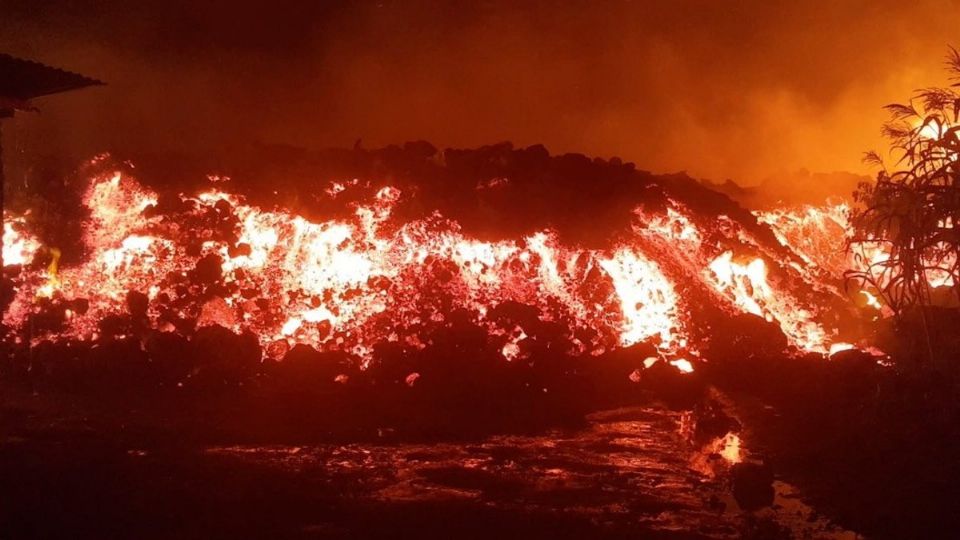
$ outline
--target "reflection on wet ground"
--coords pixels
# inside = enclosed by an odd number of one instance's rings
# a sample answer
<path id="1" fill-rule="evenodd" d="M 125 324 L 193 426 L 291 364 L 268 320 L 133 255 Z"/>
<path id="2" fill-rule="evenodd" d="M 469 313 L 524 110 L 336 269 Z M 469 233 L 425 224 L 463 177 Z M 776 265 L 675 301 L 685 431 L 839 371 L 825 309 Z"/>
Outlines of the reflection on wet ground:
<path id="1" fill-rule="evenodd" d="M 519 514 L 560 514 L 589 521 L 596 527 L 659 533 L 667 536 L 715 538 L 740 537 L 744 520 L 728 491 L 723 470 L 740 457 L 739 438 L 730 435 L 697 450 L 684 434 L 688 414 L 652 408 L 631 408 L 592 414 L 588 428 L 574 433 L 555 432 L 537 436 L 494 436 L 481 442 L 377 445 L 364 444 L 305 446 L 219 446 L 206 449 L 206 455 L 276 468 L 325 483 L 350 487 L 341 496 L 385 503 L 462 502 Z M 767 520 L 784 524 L 799 538 L 837 538 L 794 497 L 788 510 L 767 510 Z M 790 487 L 780 483 L 778 491 L 790 491 Z"/>
<path id="2" fill-rule="evenodd" d="M 525 511 L 547 510 L 583 515 L 599 523 L 609 521 L 634 522 L 642 529 L 688 530 L 692 527 L 708 535 L 724 536 L 732 532 L 731 520 L 711 507 L 708 501 L 720 491 L 716 483 L 689 469 L 689 448 L 679 433 L 680 414 L 661 410 L 639 409 L 609 412 L 592 416 L 589 430 L 571 434 L 553 433 L 541 436 L 498 436 L 479 443 L 446 443 L 389 445 L 216 447 L 209 452 L 268 464 L 308 475 L 329 476 L 333 482 L 352 485 L 356 496 L 389 501 L 418 501 L 442 499 L 467 499 L 481 504 Z"/>
<path id="3" fill-rule="evenodd" d="M 0 410 L 5 422 L 0 422 L 0 538 L 248 538 L 330 538 L 505 539 L 658 538 L 677 539 L 751 538 L 852 539 L 856 536 L 831 527 L 803 502 L 793 487 L 777 481 L 774 507 L 749 514 L 740 511 L 730 489 L 731 463 L 755 461 L 747 437 L 720 429 L 705 429 L 704 414 L 651 407 L 624 408 L 590 415 L 583 429 L 528 435 L 499 435 L 471 441 L 397 442 L 398 433 L 384 433 L 384 442 L 320 443 L 305 445 L 205 445 L 184 432 L 175 437 L 169 424 L 158 434 L 130 424 L 95 423 L 81 409 L 49 408 L 28 396 Z"/>

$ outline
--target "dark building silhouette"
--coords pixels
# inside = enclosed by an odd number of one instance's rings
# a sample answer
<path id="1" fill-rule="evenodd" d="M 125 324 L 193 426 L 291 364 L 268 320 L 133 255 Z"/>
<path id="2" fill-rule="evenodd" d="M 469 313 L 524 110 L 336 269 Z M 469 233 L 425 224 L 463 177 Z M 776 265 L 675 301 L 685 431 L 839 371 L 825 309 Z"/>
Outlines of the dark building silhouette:
<path id="1" fill-rule="evenodd" d="M 0 53 L 0 120 L 11 117 L 18 111 L 37 111 L 30 100 L 38 97 L 103 84 L 97 80 L 35 62 L 21 59 Z M 0 137 L 0 215 L 5 207 L 3 194 L 5 185 L 2 154 L 2 137 Z M 0 231 L 0 269 L 3 265 L 2 252 L 2 231 Z"/>

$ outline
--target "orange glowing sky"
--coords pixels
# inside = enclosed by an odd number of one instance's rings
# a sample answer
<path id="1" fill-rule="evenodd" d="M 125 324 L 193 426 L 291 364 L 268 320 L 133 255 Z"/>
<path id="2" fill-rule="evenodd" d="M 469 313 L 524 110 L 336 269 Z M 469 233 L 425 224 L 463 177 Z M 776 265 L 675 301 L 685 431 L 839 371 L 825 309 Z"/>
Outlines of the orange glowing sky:
<path id="1" fill-rule="evenodd" d="M 4 16 L 0 18 L 0 50 L 82 72 L 109 82 L 109 86 L 42 101 L 41 115 L 21 115 L 3 135 L 15 168 L 39 153 L 85 158 L 102 150 L 220 152 L 254 141 L 308 146 L 352 146 L 359 137 L 367 147 L 424 138 L 439 146 L 474 146 L 508 139 L 519 145 L 543 143 L 554 152 L 576 151 L 601 156 L 618 155 L 654 172 L 685 170 L 696 176 L 753 183 L 780 172 L 798 170 L 867 172 L 860 162 L 861 152 L 880 146 L 881 105 L 906 98 L 914 88 L 946 82 L 941 63 L 948 44 L 959 44 L 960 4 L 951 0 L 799 2 L 744 1 L 552 2 L 272 2 L 269 8 L 248 8 L 228 1 L 104 2 L 85 9 L 65 0 L 4 0 Z"/>

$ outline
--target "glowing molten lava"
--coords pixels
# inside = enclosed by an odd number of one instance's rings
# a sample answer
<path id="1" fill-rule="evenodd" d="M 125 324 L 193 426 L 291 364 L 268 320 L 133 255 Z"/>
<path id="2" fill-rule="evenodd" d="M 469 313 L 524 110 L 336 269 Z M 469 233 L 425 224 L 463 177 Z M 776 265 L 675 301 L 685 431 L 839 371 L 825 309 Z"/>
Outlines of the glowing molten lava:
<path id="1" fill-rule="evenodd" d="M 820 206 L 806 206 L 778 209 L 766 212 L 757 212 L 758 221 L 769 225 L 782 244 L 788 247 L 809 264 L 805 274 L 810 281 L 821 281 L 827 278 L 840 279 L 847 270 L 865 272 L 874 277 L 877 284 L 882 287 L 890 282 L 890 270 L 884 263 L 891 258 L 888 246 L 875 241 L 856 242 L 847 249 L 847 242 L 851 234 L 850 207 L 844 203 Z M 950 287 L 954 284 L 953 274 L 956 270 L 955 258 L 951 256 L 942 257 L 933 256 L 925 258 L 925 277 L 931 288 Z M 893 314 L 883 303 L 877 289 L 859 291 L 863 304 L 881 311 L 885 317 Z M 952 229 L 952 223 L 942 223 L 941 228 Z"/>
<path id="2" fill-rule="evenodd" d="M 4 216 L 3 233 L 3 263 L 8 266 L 23 265 L 31 261 L 40 247 L 39 241 L 28 233 L 23 230 L 25 226 L 23 218 L 16 218 L 9 216 Z"/>
<path id="3" fill-rule="evenodd" d="M 521 327 L 502 328 L 487 315 L 496 306 L 510 301 L 539 308 L 543 319 L 567 322 L 572 333 L 591 335 L 589 343 L 572 336 L 580 352 L 593 352 L 657 337 L 664 352 L 675 348 L 682 329 L 675 291 L 654 262 L 627 246 L 607 254 L 559 246 L 552 232 L 539 232 L 520 241 L 482 242 L 463 236 L 457 224 L 439 217 L 395 226 L 385 224 L 400 192 L 385 187 L 369 203 L 357 206 L 353 220 L 313 223 L 289 213 L 259 210 L 224 192 L 210 191 L 182 199 L 191 208 L 177 221 L 144 212 L 157 204 L 157 196 L 120 174 L 93 180 L 85 199 L 92 214 L 84 235 L 90 258 L 83 265 L 60 269 L 54 294 L 61 300 L 86 299 L 90 304 L 83 314 L 75 312 L 60 336 L 82 339 L 98 339 L 99 320 L 125 311 L 128 292 L 137 290 L 148 295 L 150 326 L 171 331 L 194 319 L 198 325 L 217 324 L 235 331 L 252 330 L 270 353 L 280 357 L 292 344 L 303 343 L 321 349 L 338 349 L 367 360 L 378 341 L 401 341 L 422 348 L 430 327 L 441 325 L 455 310 L 463 310 L 503 340 L 503 355 L 509 359 L 520 357 L 525 334 Z M 6 316 L 7 324 L 20 327 L 33 309 L 36 296 L 53 296 L 47 271 L 28 276 Z M 27 240 L 8 242 L 11 262 L 24 260 Z M 218 230 L 210 220 L 232 219 L 231 231 Z M 194 254 L 187 254 L 188 239 L 199 245 Z"/>
<path id="4" fill-rule="evenodd" d="M 488 338 L 508 361 L 526 358 L 540 325 L 563 327 L 570 354 L 594 354 L 647 341 L 655 344 L 663 358 L 681 371 L 692 372 L 698 346 L 710 329 L 696 318 L 708 305 L 727 313 L 751 313 L 779 325 L 793 347 L 826 354 L 830 350 L 831 334 L 816 321 L 818 306 L 797 292 L 795 283 L 807 283 L 806 268 L 756 239 L 744 226 L 724 216 L 709 231 L 696 224 L 683 205 L 672 201 L 664 212 L 637 211 L 633 230 L 611 250 L 564 246 L 549 229 L 516 240 L 482 241 L 465 235 L 458 223 L 436 213 L 425 219 L 399 223 L 391 215 L 404 193 L 386 186 L 368 200 L 355 204 L 350 218 L 317 222 L 283 211 L 262 209 L 246 203 L 242 197 L 217 189 L 179 198 L 178 208 L 160 210 L 159 196 L 120 173 L 92 179 L 84 200 L 91 213 L 83 234 L 87 257 L 82 264 L 26 270 L 20 274 L 16 295 L 4 318 L 15 340 L 67 339 L 102 340 L 107 318 L 132 312 L 137 323 L 126 330 L 135 335 L 144 330 L 185 333 L 202 326 L 219 325 L 236 332 L 253 332 L 268 355 L 279 360 L 295 344 L 305 344 L 322 351 L 343 351 L 367 363 L 380 343 L 394 343 L 417 350 L 429 344 L 434 331 L 462 318 L 486 329 Z M 5 222 L 4 258 L 8 265 L 28 263 L 37 252 L 40 243 L 22 231 L 22 220 Z M 45 329 L 27 323 L 37 312 L 52 305 L 66 307 L 61 327 Z M 359 182 L 331 183 L 325 193 L 333 199 Z M 801 260 L 814 262 L 818 258 L 798 248 Z M 535 307 L 532 318 L 517 306 Z"/>

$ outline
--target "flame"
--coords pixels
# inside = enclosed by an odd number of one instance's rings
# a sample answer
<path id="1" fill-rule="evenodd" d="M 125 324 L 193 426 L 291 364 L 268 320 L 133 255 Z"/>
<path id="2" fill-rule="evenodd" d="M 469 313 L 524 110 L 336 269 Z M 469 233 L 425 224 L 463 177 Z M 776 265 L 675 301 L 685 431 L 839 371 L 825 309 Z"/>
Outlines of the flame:
<path id="1" fill-rule="evenodd" d="M 56 290 L 58 290 L 61 285 L 58 274 L 59 262 L 61 254 L 59 248 L 50 248 L 51 260 L 46 270 L 46 283 L 39 288 L 36 293 L 37 297 L 51 298 Z"/>

